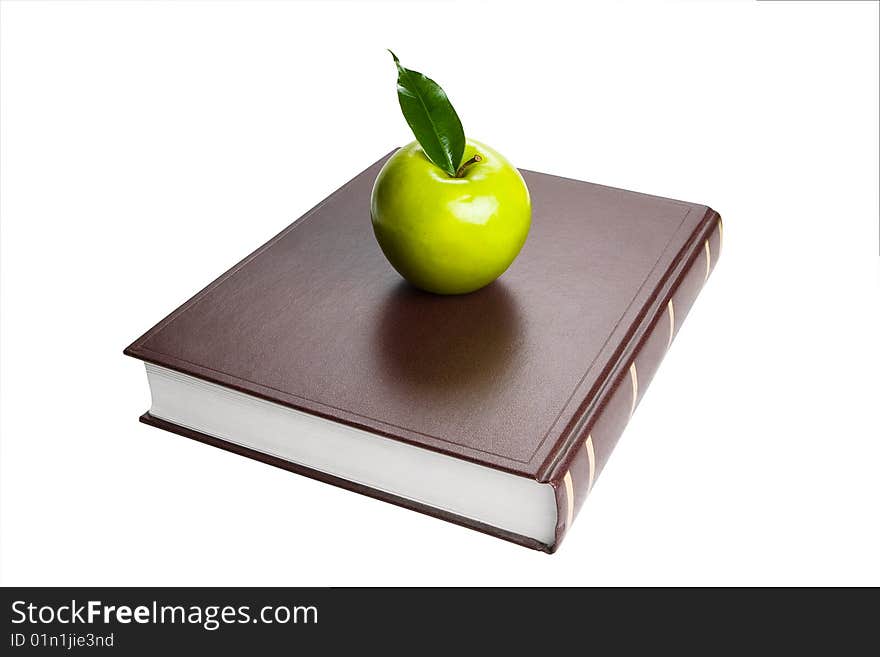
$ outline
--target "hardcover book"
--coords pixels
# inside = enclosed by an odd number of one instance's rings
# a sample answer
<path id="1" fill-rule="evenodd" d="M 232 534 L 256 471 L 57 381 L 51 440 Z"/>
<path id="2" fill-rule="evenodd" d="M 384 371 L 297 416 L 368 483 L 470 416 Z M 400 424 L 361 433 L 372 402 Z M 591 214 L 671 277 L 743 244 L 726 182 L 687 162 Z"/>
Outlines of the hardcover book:
<path id="1" fill-rule="evenodd" d="M 502 277 L 481 291 L 461 296 L 439 296 L 413 289 L 389 266 L 373 236 L 369 214 L 371 187 L 387 155 L 208 285 L 126 348 L 125 354 L 145 361 L 153 404 L 140 421 L 263 462 L 547 552 L 555 551 L 573 522 L 719 256 L 722 237 L 721 217 L 709 207 L 522 170 L 531 194 L 533 216 L 530 234 L 520 255 Z"/>

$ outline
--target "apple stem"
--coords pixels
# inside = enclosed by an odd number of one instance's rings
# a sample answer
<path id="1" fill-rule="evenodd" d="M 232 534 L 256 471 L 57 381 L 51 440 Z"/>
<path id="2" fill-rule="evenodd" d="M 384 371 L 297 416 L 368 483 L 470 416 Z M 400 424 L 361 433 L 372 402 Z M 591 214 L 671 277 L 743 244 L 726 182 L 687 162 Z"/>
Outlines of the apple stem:
<path id="1" fill-rule="evenodd" d="M 482 156 L 476 153 L 472 158 L 465 162 L 460 166 L 456 172 L 455 177 L 460 178 L 462 177 L 466 168 L 471 165 L 482 161 Z"/>

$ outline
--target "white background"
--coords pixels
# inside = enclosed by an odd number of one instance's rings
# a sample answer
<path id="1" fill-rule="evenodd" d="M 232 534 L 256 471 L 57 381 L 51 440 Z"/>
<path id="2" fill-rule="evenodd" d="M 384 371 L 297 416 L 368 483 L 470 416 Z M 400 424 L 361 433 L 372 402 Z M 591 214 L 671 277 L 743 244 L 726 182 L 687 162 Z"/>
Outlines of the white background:
<path id="1" fill-rule="evenodd" d="M 880 503 L 878 176 L 878 7 L 876 3 L 782 2 L 559 5 L 544 1 L 522 6 L 512 3 L 2 2 L 2 360 L 0 552 L 5 585 L 726 584 L 880 584 Z M 395 73 L 386 46 L 445 86 L 469 134 L 498 148 L 518 166 L 711 205 L 725 218 L 725 253 L 559 553 L 548 556 L 204 446 L 137 423 L 150 401 L 142 364 L 120 354 L 127 344 L 220 273 L 393 147 L 412 139 L 395 101 Z"/>

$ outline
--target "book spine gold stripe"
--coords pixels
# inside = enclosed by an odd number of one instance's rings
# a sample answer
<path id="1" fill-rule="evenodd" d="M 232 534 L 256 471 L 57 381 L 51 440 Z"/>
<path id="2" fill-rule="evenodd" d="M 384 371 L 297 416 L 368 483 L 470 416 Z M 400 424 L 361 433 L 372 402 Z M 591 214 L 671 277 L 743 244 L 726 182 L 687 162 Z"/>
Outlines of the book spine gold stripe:
<path id="1" fill-rule="evenodd" d="M 573 483 L 570 471 L 565 474 L 564 479 L 563 479 L 566 492 L 566 528 L 571 527 L 573 521 L 574 507 L 575 500 L 574 499 L 574 494 Z"/>
<path id="2" fill-rule="evenodd" d="M 708 239 L 706 239 L 704 246 L 705 246 L 706 260 L 706 270 L 705 275 L 704 282 L 708 280 L 710 274 L 711 268 L 711 252 Z"/>
<path id="3" fill-rule="evenodd" d="M 587 487 L 587 495 L 591 491 L 595 477 L 595 452 L 592 438 L 592 434 L 589 434 L 585 442 L 585 448 L 587 453 L 589 473 Z"/>
<path id="4" fill-rule="evenodd" d="M 638 378 L 635 361 L 634 360 L 629 369 L 631 381 L 632 393 L 632 401 L 630 411 L 630 418 L 633 415 L 637 404 L 638 396 Z"/>
<path id="5" fill-rule="evenodd" d="M 669 332 L 667 346 L 667 350 L 670 348 L 674 338 L 675 332 L 675 321 L 674 304 L 671 298 L 668 303 L 667 310 L 669 321 Z"/>

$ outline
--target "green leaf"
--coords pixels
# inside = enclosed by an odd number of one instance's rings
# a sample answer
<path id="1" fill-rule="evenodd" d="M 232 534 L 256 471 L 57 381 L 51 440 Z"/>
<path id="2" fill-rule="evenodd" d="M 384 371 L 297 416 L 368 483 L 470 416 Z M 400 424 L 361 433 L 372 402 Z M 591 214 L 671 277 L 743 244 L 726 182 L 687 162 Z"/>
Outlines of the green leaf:
<path id="1" fill-rule="evenodd" d="M 398 73 L 397 91 L 401 110 L 414 135 L 430 160 L 437 166 L 451 176 L 455 176 L 462 159 L 465 147 L 465 135 L 459 118 L 443 89 L 435 82 L 418 72 L 404 68 L 395 54 L 389 50 L 397 67 Z"/>

